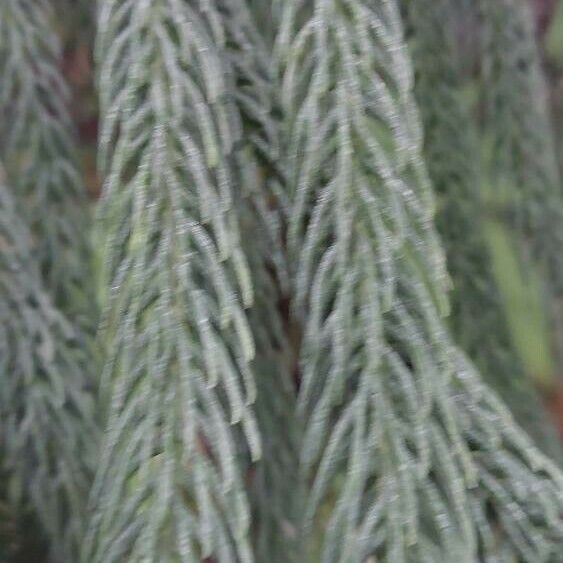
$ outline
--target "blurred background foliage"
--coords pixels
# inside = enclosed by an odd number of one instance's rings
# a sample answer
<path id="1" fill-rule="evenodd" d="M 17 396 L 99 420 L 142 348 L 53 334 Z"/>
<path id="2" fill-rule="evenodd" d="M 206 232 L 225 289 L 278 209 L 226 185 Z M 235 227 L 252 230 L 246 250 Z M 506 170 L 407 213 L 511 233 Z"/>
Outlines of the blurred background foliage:
<path id="1" fill-rule="evenodd" d="M 503 298 L 504 308 L 513 340 L 526 372 L 538 388 L 557 425 L 560 436 L 563 436 L 563 305 L 561 298 L 550 298 L 542 277 L 538 271 L 523 266 L 508 227 L 485 205 L 484 212 L 487 229 L 487 236 L 494 265 L 495 273 Z M 542 60 L 544 73 L 547 79 L 549 101 L 552 111 L 552 120 L 557 146 L 559 168 L 563 167 L 563 0 L 530 0 L 535 18 L 535 30 Z M 466 49 L 471 43 L 472 27 L 464 31 Z M 469 78 L 476 73 L 476 69 L 466 65 Z M 476 60 L 476 54 L 466 54 L 467 61 Z M 490 198 L 485 197 L 484 201 L 494 205 Z M 459 22 L 457 27 L 463 30 L 463 22 Z M 470 87 L 467 95 L 472 96 Z M 489 147 L 483 145 L 484 152 Z"/>
<path id="2" fill-rule="evenodd" d="M 480 35 L 482 31 L 482 22 L 472 0 L 460 0 L 454 9 L 457 63 L 463 75 L 463 88 L 465 99 L 474 115 L 475 122 L 480 124 L 481 134 L 479 138 L 482 168 L 480 185 L 481 201 L 481 220 L 503 309 L 513 346 L 525 371 L 542 398 L 557 428 L 559 436 L 563 438 L 563 303 L 560 292 L 550 286 L 550 275 L 541 267 L 533 253 L 531 260 L 524 260 L 520 241 L 514 234 L 509 215 L 501 212 L 506 203 L 504 198 L 514 188 L 508 183 L 504 186 L 490 174 L 497 156 L 493 142 L 487 134 L 487 121 L 491 118 L 483 101 L 489 93 L 480 91 L 482 78 Z M 563 0 L 529 0 L 542 69 L 547 82 L 547 97 L 550 125 L 554 133 L 560 173 L 563 168 Z M 557 178 L 557 188 L 561 196 L 561 181 Z M 531 155 L 540 161 L 544 155 Z"/>

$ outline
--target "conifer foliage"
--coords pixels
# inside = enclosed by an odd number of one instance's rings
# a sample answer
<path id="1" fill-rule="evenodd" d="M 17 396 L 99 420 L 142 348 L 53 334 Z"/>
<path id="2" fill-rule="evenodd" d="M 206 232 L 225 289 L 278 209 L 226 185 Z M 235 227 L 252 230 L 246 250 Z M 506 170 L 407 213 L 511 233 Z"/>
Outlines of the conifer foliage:
<path id="1" fill-rule="evenodd" d="M 258 31 L 258 13 L 247 0 L 226 0 L 220 4 L 227 35 L 226 57 L 233 70 L 236 103 L 242 118 L 243 136 L 239 154 L 244 177 L 242 184 L 244 196 L 240 208 L 242 240 L 253 278 L 255 302 L 250 313 L 250 321 L 256 344 L 255 368 L 257 387 L 255 410 L 262 440 L 262 457 L 256 467 L 249 493 L 254 512 L 254 560 L 287 563 L 300 561 L 297 542 L 302 490 L 298 467 L 299 422 L 295 416 L 295 384 L 294 380 L 295 352 L 292 345 L 298 331 L 283 314 L 283 304 L 288 301 L 288 268 L 281 240 L 283 223 L 276 199 L 284 200 L 282 163 L 280 157 L 280 123 L 276 117 L 277 97 L 274 90 L 274 72 L 269 51 L 271 47 L 270 27 L 263 25 L 264 35 Z"/>
<path id="2" fill-rule="evenodd" d="M 5 0 L 0 5 L 0 73 L 7 86 L 0 91 L 0 144 L 12 190 L 0 186 L 0 472 L 9 483 L 0 489 L 0 541 L 12 528 L 12 518 L 22 504 L 40 520 L 55 563 L 282 563 L 301 562 L 342 563 L 467 561 L 549 563 L 559 560 L 563 536 L 563 474 L 529 440 L 465 354 L 476 357 L 479 369 L 511 373 L 512 359 L 502 332 L 494 339 L 495 354 L 479 356 L 476 336 L 463 332 L 464 324 L 477 322 L 463 309 L 465 288 L 453 295 L 453 329 L 465 352 L 454 343 L 448 329 L 450 279 L 435 222 L 434 182 L 448 206 L 439 220 L 455 280 L 475 274 L 485 307 L 497 305 L 488 273 L 470 217 L 479 213 L 470 193 L 476 174 L 472 161 L 440 168 L 441 146 L 425 142 L 414 94 L 422 104 L 424 125 L 454 152 L 478 152 L 471 135 L 446 140 L 468 117 L 462 111 L 443 117 L 416 82 L 396 0 L 99 0 L 95 57 L 100 106 L 99 165 L 104 184 L 98 211 L 103 312 L 100 326 L 101 386 L 94 406 L 88 326 L 96 317 L 90 298 L 86 210 L 72 140 L 49 1 Z M 428 81 L 444 81 L 436 100 L 441 110 L 456 109 L 449 96 L 458 86 L 445 58 L 444 67 L 428 68 Z M 437 22 L 436 2 L 414 0 L 419 34 Z M 436 44 L 420 42 L 413 52 L 423 60 Z M 451 237 L 445 216 L 452 217 L 458 230 Z M 98 446 L 98 418 L 103 418 L 104 438 Z M 467 261 L 455 249 L 468 243 Z"/>
<path id="3" fill-rule="evenodd" d="M 96 322 L 89 243 L 88 215 L 84 180 L 79 168 L 75 134 L 68 108 L 68 89 L 60 73 L 61 47 L 55 28 L 53 4 L 48 0 L 4 0 L 0 5 L 0 74 L 2 81 L 0 96 L 0 151 L 22 215 L 30 226 L 41 273 L 56 305 L 87 329 L 92 329 Z"/>
<path id="4" fill-rule="evenodd" d="M 3 478 L 2 489 L 6 491 L 9 514 L 24 515 L 32 508 L 50 542 L 53 561 L 76 561 L 79 544 L 83 537 L 86 500 L 92 475 L 97 442 L 93 395 L 90 388 L 86 369 L 89 359 L 87 350 L 71 324 L 54 306 L 50 294 L 43 285 L 32 252 L 31 236 L 16 209 L 15 203 L 2 178 L 0 189 L 0 338 L 0 422 L 1 426 L 0 451 Z"/>
<path id="5" fill-rule="evenodd" d="M 102 328 L 106 352 L 104 384 L 110 394 L 108 431 L 93 492 L 96 507 L 84 557 L 87 562 L 196 561 L 210 556 L 217 562 L 252 561 L 249 539 L 250 512 L 244 485 L 244 464 L 240 444 L 245 443 L 255 459 L 261 452 L 252 405 L 257 391 L 250 363 L 254 356 L 254 343 L 244 308 L 252 305 L 253 293 L 248 267 L 241 247 L 236 209 L 240 187 L 240 172 L 235 152 L 241 133 L 240 117 L 233 99 L 231 70 L 225 62 L 226 33 L 216 3 L 178 0 L 105 0 L 100 7 L 97 51 L 102 118 L 101 163 L 106 179 L 100 213 L 105 242 L 109 302 Z"/>
<path id="6" fill-rule="evenodd" d="M 313 523 L 323 517 L 330 502 L 329 518 L 320 525 L 324 534 L 321 551 L 313 561 L 364 561 L 371 557 L 391 561 L 431 561 L 523 558 L 528 561 L 552 561 L 563 538 L 561 474 L 530 445 L 491 391 L 482 386 L 473 367 L 451 343 L 441 318 L 447 309 L 444 263 L 432 224 L 434 203 L 421 154 L 421 133 L 412 94 L 413 78 L 396 3 L 392 0 L 369 2 L 339 0 L 286 3 L 277 43 L 280 59 L 288 170 L 292 171 L 288 187 L 292 204 L 288 218 L 288 246 L 294 269 L 295 310 L 304 316 L 300 410 L 306 425 L 300 462 L 311 486 L 305 514 L 305 544 Z"/>

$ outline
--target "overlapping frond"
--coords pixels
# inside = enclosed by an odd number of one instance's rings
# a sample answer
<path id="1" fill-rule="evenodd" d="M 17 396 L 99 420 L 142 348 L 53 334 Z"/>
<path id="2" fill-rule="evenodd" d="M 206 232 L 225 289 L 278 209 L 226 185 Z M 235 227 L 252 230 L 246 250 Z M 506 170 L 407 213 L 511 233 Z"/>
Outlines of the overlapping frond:
<path id="1" fill-rule="evenodd" d="M 529 3 L 524 0 L 478 0 L 482 18 L 482 95 L 485 111 L 483 126 L 490 148 L 489 172 L 492 179 L 493 201 L 498 207 L 497 212 L 511 225 L 514 234 L 518 236 L 524 259 L 530 262 L 540 261 L 549 276 L 550 285 L 560 293 L 563 287 L 563 265 L 561 249 L 563 245 L 563 205 L 553 132 L 551 125 L 546 85 L 534 31 L 534 23 Z"/>
<path id="2" fill-rule="evenodd" d="M 3 479 L 2 488 L 7 494 L 8 510 L 12 515 L 32 510 L 41 524 L 51 547 L 52 561 L 74 561 L 84 532 L 85 507 L 97 443 L 93 394 L 85 368 L 89 362 L 88 353 L 70 322 L 55 308 L 33 259 L 31 238 L 2 179 L 0 188 L 0 422 L 2 429 L 0 440 Z"/>
<path id="3" fill-rule="evenodd" d="M 254 510 L 255 560 L 285 563 L 301 561 L 297 546 L 298 524 L 302 493 L 298 470 L 299 425 L 295 415 L 295 351 L 296 327 L 290 326 L 287 316 L 288 289 L 287 268 L 282 241 L 282 224 L 279 202 L 287 196 L 283 192 L 285 173 L 281 170 L 280 153 L 279 115 L 274 110 L 277 98 L 274 88 L 273 68 L 271 64 L 271 48 L 267 38 L 272 26 L 256 17 L 267 15 L 253 9 L 249 0 L 225 0 L 220 4 L 228 38 L 227 56 L 233 70 L 235 99 L 241 113 L 244 143 L 240 152 L 240 160 L 244 176 L 243 186 L 246 191 L 240 209 L 242 238 L 254 284 L 255 302 L 250 315 L 250 323 L 256 342 L 255 366 L 257 385 L 256 414 L 262 437 L 263 451 L 251 480 L 250 497 Z M 259 33 L 257 21 L 262 22 Z"/>
<path id="4" fill-rule="evenodd" d="M 46 287 L 52 293 L 55 305 L 86 329 L 92 329 L 96 322 L 92 273 L 90 257 L 87 200 L 84 180 L 79 169 L 76 141 L 68 107 L 67 87 L 59 70 L 61 49 L 54 26 L 52 5 L 49 0 L 3 0 L 0 6 L 0 73 L 2 84 L 0 95 L 0 152 L 3 156 L 9 180 L 14 189 L 17 204 L 31 229 L 34 249 Z"/>
<path id="5" fill-rule="evenodd" d="M 295 416 L 295 327 L 289 326 L 287 317 L 288 287 L 286 258 L 282 244 L 282 224 L 279 203 L 287 196 L 283 191 L 285 173 L 280 168 L 280 149 L 279 118 L 275 114 L 276 98 L 268 37 L 271 26 L 257 17 L 269 17 L 245 0 L 225 0 L 220 4 L 228 39 L 227 57 L 233 70 L 235 99 L 241 113 L 244 143 L 240 154 L 244 175 L 244 197 L 240 206 L 241 228 L 245 234 L 243 243 L 254 282 L 255 304 L 250 315 L 250 324 L 256 340 L 255 368 L 257 383 L 256 414 L 262 437 L 263 451 L 251 480 L 250 496 L 254 511 L 255 556 L 257 561 L 283 562 L 300 561 L 297 545 L 298 525 L 302 495 L 298 469 L 299 424 Z M 258 32 L 258 20 L 262 26 Z"/>
<path id="6" fill-rule="evenodd" d="M 250 325 L 255 336 L 256 344 L 255 370 L 257 382 L 256 415 L 262 438 L 262 456 L 251 477 L 249 494 L 253 509 L 255 553 L 256 561 L 287 563 L 301 561 L 297 543 L 299 518 L 303 495 L 302 484 L 298 470 L 299 424 L 295 416 L 295 389 L 293 380 L 295 360 L 292 350 L 291 331 L 280 312 L 286 301 L 278 279 L 274 274 L 275 269 L 267 241 L 267 231 L 260 219 L 260 210 L 256 209 L 253 199 L 248 200 L 242 214 L 241 224 L 244 229 L 249 265 L 253 274 L 255 290 L 255 303 L 250 315 Z"/>
<path id="7" fill-rule="evenodd" d="M 245 488 L 248 449 L 254 460 L 260 456 L 260 442 L 252 408 L 257 391 L 251 364 L 256 350 L 245 310 L 253 301 L 251 274 L 241 247 L 237 216 L 241 176 L 237 155 L 241 137 L 241 119 L 231 91 L 232 75 L 226 56 L 227 36 L 217 3 L 186 0 L 105 0 L 100 5 L 98 38 L 99 84 L 102 110 L 101 165 L 106 178 L 100 212 L 106 250 L 108 308 L 102 325 L 107 354 L 104 383 L 110 400 L 107 435 L 93 492 L 94 515 L 83 558 L 87 563 L 198 561 L 209 557 L 218 562 L 251 561 L 250 511 Z"/>
<path id="8" fill-rule="evenodd" d="M 547 418 L 544 407 L 518 360 L 518 354 L 511 341 L 500 293 L 496 283 L 484 233 L 485 228 L 483 217 L 485 210 L 480 197 L 480 158 L 477 132 L 467 101 L 463 96 L 463 83 L 455 56 L 455 45 L 452 34 L 453 11 L 458 9 L 458 5 L 450 0 L 405 0 L 404 4 L 410 32 L 410 45 L 416 73 L 415 94 L 424 127 L 424 155 L 437 196 L 436 225 L 445 247 L 449 272 L 452 278 L 452 312 L 449 322 L 454 337 L 476 364 L 487 381 L 510 407 L 517 420 L 530 434 L 544 451 L 556 458 L 561 454 L 554 428 Z"/>
<path id="9" fill-rule="evenodd" d="M 322 546 L 312 557 L 323 562 L 381 560 L 393 561 L 504 560 L 517 557 L 530 562 L 555 560 L 562 539 L 563 477 L 530 443 L 492 392 L 481 383 L 473 367 L 452 344 L 444 326 L 448 280 L 433 225 L 434 200 L 421 154 L 422 136 L 412 93 L 413 76 L 395 0 L 360 1 L 344 0 L 286 1 L 276 46 L 280 67 L 280 85 L 286 129 L 284 143 L 290 201 L 287 242 L 294 283 L 294 314 L 304 322 L 299 407 L 306 426 L 300 465 L 310 484 L 303 535 L 305 545 L 314 526 L 323 532 Z"/>

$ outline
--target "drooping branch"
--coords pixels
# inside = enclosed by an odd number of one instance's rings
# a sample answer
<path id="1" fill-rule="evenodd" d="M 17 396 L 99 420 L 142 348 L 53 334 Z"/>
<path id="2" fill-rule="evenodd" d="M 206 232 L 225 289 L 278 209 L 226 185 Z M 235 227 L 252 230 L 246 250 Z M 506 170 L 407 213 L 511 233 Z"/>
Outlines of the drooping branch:
<path id="1" fill-rule="evenodd" d="M 320 553 L 312 555 L 322 561 L 366 561 L 370 556 L 392 561 L 436 561 L 517 556 L 527 561 L 547 561 L 556 554 L 562 538 L 562 475 L 528 442 L 493 392 L 483 386 L 471 363 L 453 346 L 444 325 L 448 285 L 443 256 L 433 226 L 434 200 L 422 155 L 422 135 L 413 96 L 413 76 L 395 0 L 286 2 L 277 42 L 285 127 L 284 145 L 289 181 L 288 245 L 294 283 L 294 311 L 306 326 L 300 364 L 303 376 L 299 407 L 306 427 L 300 466 L 310 483 L 303 539 L 305 545 L 314 526 L 324 533 Z"/>
<path id="2" fill-rule="evenodd" d="M 106 284 L 109 302 L 103 325 L 107 354 L 104 383 L 109 407 L 108 432 L 92 496 L 95 508 L 84 556 L 86 562 L 197 561 L 209 557 L 218 562 L 253 561 L 250 543 L 250 510 L 245 489 L 246 451 L 256 460 L 262 452 L 252 406 L 257 392 L 252 364 L 256 349 L 245 309 L 253 303 L 252 277 L 242 248 L 236 211 L 240 201 L 241 169 L 237 153 L 241 137 L 241 118 L 232 91 L 232 72 L 225 55 L 227 36 L 217 3 L 176 0 L 105 0 L 100 6 L 97 54 L 102 115 L 101 166 L 106 178 L 100 211 L 106 251 Z"/>

